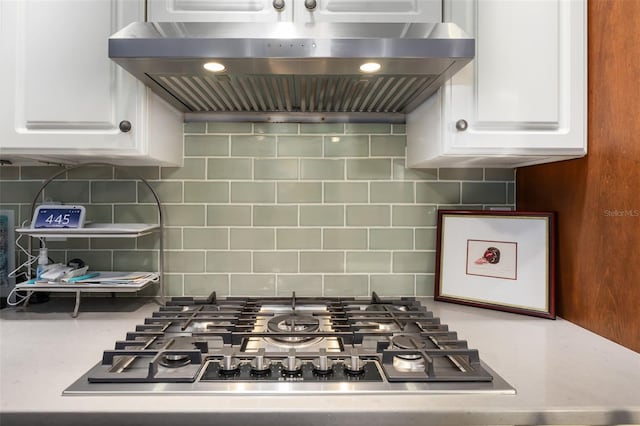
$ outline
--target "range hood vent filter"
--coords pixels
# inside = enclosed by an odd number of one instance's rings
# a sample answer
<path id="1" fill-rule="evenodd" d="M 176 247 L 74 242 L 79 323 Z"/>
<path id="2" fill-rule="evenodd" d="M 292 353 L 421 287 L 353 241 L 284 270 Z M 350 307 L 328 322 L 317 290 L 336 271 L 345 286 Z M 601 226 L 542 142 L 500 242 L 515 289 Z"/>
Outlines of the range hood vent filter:
<path id="1" fill-rule="evenodd" d="M 434 82 L 435 76 L 386 76 L 364 77 L 359 75 L 339 76 L 225 75 L 200 76 L 155 74 L 148 76 L 181 103 L 191 112 L 306 112 L 314 113 L 333 112 L 358 112 L 393 113 L 404 112 L 420 94 Z"/>

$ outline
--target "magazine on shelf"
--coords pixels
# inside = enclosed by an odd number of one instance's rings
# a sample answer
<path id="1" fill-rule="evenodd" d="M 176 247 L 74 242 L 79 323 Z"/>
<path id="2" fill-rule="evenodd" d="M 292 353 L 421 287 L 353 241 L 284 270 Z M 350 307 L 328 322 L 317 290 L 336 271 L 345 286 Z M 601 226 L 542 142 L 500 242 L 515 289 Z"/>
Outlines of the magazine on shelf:
<path id="1" fill-rule="evenodd" d="M 108 285 L 121 284 L 125 285 L 128 284 L 133 285 L 145 283 L 149 281 L 154 281 L 158 279 L 158 274 L 150 272 L 99 272 L 94 276 L 79 280 L 74 280 L 73 284 L 101 284 Z"/>

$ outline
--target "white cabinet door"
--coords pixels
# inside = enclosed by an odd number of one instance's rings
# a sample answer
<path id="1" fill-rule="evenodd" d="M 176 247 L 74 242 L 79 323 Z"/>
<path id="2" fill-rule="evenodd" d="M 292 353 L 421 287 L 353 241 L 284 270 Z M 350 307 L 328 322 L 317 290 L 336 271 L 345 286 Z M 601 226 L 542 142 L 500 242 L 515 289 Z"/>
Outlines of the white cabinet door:
<path id="1" fill-rule="evenodd" d="M 107 37 L 127 24 L 144 18 L 144 3 L 124 0 L 57 1 L 26 1 L 2 0 L 0 4 L 0 56 L 5 59 L 0 70 L 0 80 L 4 84 L 3 95 L 0 100 L 0 155 L 54 160 L 113 160 L 122 159 L 135 163 L 179 163 L 182 155 L 176 156 L 182 139 L 175 140 L 176 147 L 160 146 L 161 140 L 154 146 L 148 143 L 150 118 L 162 114 L 166 120 L 171 113 L 168 107 L 149 95 L 143 85 L 108 58 Z M 132 125 L 130 131 L 121 131 L 121 123 L 126 121 Z M 176 116 L 173 128 L 179 128 L 180 117 Z"/>
<path id="2" fill-rule="evenodd" d="M 300 0 L 180 0 L 147 0 L 149 9 L 148 20 L 152 22 L 254 22 L 277 22 L 292 21 L 294 2 L 299 2 Z"/>
<path id="3" fill-rule="evenodd" d="M 148 0 L 149 11 L 148 20 L 152 22 L 282 22 L 293 21 L 302 23 L 321 22 L 441 22 L 441 0 L 274 0 Z"/>
<path id="4" fill-rule="evenodd" d="M 578 157 L 586 155 L 586 6 L 583 0 L 447 0 L 445 4 L 445 21 L 455 22 L 476 39 L 476 59 L 453 77 L 440 92 L 408 117 L 408 163 L 413 166 L 456 165 L 472 165 L 521 166 Z"/>
<path id="5" fill-rule="evenodd" d="M 293 12 L 295 21 L 312 22 L 400 22 L 404 23 L 415 22 L 442 22 L 442 0 L 315 0 L 296 0 L 296 7 Z"/>

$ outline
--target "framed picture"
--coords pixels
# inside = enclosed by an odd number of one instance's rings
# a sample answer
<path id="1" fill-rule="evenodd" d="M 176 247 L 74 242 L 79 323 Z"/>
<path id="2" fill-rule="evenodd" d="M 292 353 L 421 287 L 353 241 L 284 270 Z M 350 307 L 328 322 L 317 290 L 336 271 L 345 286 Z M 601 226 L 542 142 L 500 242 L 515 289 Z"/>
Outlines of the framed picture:
<path id="1" fill-rule="evenodd" d="M 436 258 L 435 300 L 462 304 L 555 319 L 555 214 L 550 212 L 472 211 L 438 210 Z"/>

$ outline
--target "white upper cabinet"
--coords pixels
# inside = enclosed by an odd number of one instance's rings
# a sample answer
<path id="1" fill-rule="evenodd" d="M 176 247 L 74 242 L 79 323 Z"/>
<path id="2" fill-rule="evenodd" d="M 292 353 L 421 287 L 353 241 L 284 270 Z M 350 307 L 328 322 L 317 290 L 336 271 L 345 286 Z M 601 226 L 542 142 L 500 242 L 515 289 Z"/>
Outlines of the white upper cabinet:
<path id="1" fill-rule="evenodd" d="M 149 12 L 148 19 L 152 22 L 286 22 L 294 21 L 303 23 L 318 22 L 441 22 L 441 0 L 233 0 L 148 0 Z"/>
<path id="2" fill-rule="evenodd" d="M 135 79 L 108 58 L 108 37 L 126 24 L 144 19 L 144 3 L 122 0 L 65 1 L 26 1 L 2 0 L 0 4 L 0 55 L 4 60 L 0 72 L 0 79 L 5 85 L 0 102 L 0 158 L 11 159 L 32 159 L 57 162 L 96 161 L 109 161 L 121 164 L 180 164 L 182 160 L 182 115 L 154 95 Z"/>
<path id="3" fill-rule="evenodd" d="M 293 0 L 148 0 L 148 21 L 153 22 L 210 22 L 214 21 L 223 22 L 280 22 L 291 21 L 293 14 Z"/>
<path id="4" fill-rule="evenodd" d="M 408 150 L 406 163 L 411 167 L 460 166 L 478 165 L 502 167 L 512 167 L 549 162 L 584 156 L 586 152 L 586 8 L 584 0 L 446 0 L 444 4 L 445 21 L 455 22 L 476 39 L 476 59 L 453 77 L 440 91 L 407 117 Z"/>
<path id="5" fill-rule="evenodd" d="M 416 22 L 442 22 L 442 0 L 315 0 L 296 0 L 296 6 L 294 16 L 295 21 L 312 22 L 399 22 L 403 23 Z"/>

